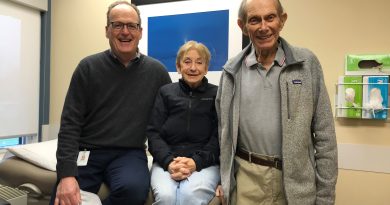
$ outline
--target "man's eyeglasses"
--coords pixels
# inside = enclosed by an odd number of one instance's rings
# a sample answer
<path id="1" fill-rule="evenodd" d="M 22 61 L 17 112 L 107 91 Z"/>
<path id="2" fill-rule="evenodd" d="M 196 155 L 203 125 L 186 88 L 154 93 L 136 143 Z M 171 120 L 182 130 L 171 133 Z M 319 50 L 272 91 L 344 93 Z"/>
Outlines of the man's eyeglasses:
<path id="1" fill-rule="evenodd" d="M 110 22 L 111 25 L 113 29 L 119 31 L 123 30 L 124 26 L 126 26 L 126 28 L 130 31 L 135 31 L 139 29 L 140 25 L 136 23 L 130 23 L 114 22 Z"/>

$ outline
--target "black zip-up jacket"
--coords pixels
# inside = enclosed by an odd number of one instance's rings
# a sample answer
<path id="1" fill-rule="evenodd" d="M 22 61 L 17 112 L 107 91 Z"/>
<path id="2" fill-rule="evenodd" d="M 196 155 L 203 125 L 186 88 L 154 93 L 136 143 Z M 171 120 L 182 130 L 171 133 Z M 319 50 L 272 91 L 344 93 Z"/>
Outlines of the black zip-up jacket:
<path id="1" fill-rule="evenodd" d="M 219 154 L 218 129 L 217 118 L 215 108 L 215 99 L 217 90 L 217 86 L 208 83 L 206 77 L 204 77 L 201 85 L 194 89 L 191 88 L 181 79 L 176 83 L 165 85 L 160 89 L 157 95 L 152 113 L 147 130 L 149 149 L 155 161 L 166 171 L 169 164 L 175 157 L 187 157 L 192 158 L 195 162 L 197 171 L 210 166 L 219 164 Z"/>

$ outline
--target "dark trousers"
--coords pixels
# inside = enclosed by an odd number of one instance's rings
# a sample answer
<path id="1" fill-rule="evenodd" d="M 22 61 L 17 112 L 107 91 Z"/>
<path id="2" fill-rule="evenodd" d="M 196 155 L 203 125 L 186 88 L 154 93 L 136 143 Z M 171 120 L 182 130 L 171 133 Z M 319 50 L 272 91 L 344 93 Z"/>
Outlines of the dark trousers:
<path id="1" fill-rule="evenodd" d="M 144 205 L 145 202 L 148 195 L 150 184 L 150 177 L 145 150 L 139 149 L 101 149 L 97 150 L 91 150 L 89 157 L 87 166 L 79 166 L 78 169 L 79 175 L 77 178 L 79 185 L 82 190 L 94 193 L 98 192 L 100 187 L 103 182 L 109 187 L 110 193 L 108 197 L 102 201 L 102 205 L 119 205 L 123 204 Z M 53 205 L 56 194 L 56 188 L 55 186 L 52 196 L 50 204 Z"/>

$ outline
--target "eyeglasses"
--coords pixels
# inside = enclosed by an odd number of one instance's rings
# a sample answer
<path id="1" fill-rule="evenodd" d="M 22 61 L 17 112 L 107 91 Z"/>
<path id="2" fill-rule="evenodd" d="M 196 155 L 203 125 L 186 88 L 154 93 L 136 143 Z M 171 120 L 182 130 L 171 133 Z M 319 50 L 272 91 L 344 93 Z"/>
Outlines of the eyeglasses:
<path id="1" fill-rule="evenodd" d="M 139 29 L 140 27 L 140 25 L 136 23 L 130 23 L 114 22 L 110 22 L 111 25 L 114 30 L 119 31 L 123 30 L 124 26 L 126 26 L 126 28 L 130 31 L 135 31 Z"/>

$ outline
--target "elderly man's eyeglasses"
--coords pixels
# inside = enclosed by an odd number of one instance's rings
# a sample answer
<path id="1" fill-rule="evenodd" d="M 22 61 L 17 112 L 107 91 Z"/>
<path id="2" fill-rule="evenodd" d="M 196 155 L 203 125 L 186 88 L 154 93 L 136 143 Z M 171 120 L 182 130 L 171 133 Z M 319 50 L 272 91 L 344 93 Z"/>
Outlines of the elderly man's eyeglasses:
<path id="1" fill-rule="evenodd" d="M 130 31 L 135 31 L 139 29 L 140 25 L 136 23 L 130 23 L 114 22 L 110 22 L 111 25 L 113 29 L 119 31 L 123 30 L 123 29 L 126 25 L 126 28 Z"/>

